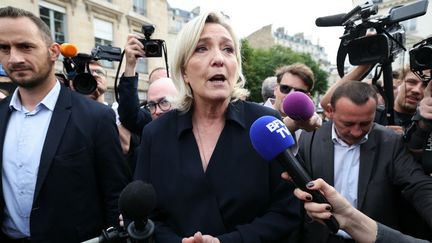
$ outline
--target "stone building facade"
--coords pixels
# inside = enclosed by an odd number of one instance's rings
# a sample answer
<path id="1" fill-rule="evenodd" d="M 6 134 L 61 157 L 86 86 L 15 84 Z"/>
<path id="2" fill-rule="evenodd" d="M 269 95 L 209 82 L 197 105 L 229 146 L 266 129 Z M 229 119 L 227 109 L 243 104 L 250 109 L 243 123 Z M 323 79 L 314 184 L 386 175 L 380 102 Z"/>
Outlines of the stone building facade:
<path id="1" fill-rule="evenodd" d="M 168 50 L 174 44 L 169 37 L 169 31 L 170 17 L 173 11 L 168 5 L 167 0 L 18 0 L 1 0 L 0 7 L 9 6 L 18 7 L 32 12 L 36 15 L 41 17 L 50 27 L 53 37 L 57 42 L 62 43 L 67 42 L 75 44 L 78 48 L 79 52 L 89 54 L 96 44 L 111 45 L 123 49 L 125 45 L 128 33 L 141 33 L 141 26 L 150 24 L 155 26 L 155 31 L 151 37 L 154 39 L 163 39 L 167 41 Z M 154 67 L 165 66 L 165 62 L 163 58 L 142 58 L 137 67 L 137 71 L 139 74 L 139 93 L 140 99 L 145 99 L 148 82 L 148 74 Z M 108 90 L 106 97 L 108 103 L 114 102 L 114 79 L 118 66 L 117 62 L 102 61 L 108 74 Z M 62 72 L 63 66 L 61 58 L 56 65 L 57 72 Z M 120 68 L 120 76 L 123 71 L 124 67 Z"/>
<path id="2" fill-rule="evenodd" d="M 272 25 L 267 25 L 256 31 L 246 37 L 252 48 L 269 48 L 277 44 L 288 47 L 297 52 L 310 54 L 313 59 L 317 62 L 325 69 L 330 65 L 327 54 L 325 52 L 324 47 L 314 44 L 309 39 L 305 38 L 304 33 L 298 33 L 294 35 L 288 35 L 283 27 L 281 27 L 274 29 Z"/>

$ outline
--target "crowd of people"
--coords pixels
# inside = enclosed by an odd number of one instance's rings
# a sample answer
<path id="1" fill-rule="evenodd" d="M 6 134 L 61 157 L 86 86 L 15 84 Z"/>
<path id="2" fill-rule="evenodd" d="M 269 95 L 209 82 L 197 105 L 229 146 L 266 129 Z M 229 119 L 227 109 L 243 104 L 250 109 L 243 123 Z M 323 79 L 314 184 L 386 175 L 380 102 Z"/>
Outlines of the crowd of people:
<path id="1" fill-rule="evenodd" d="M 370 69 L 369 65 L 358 66 L 331 87 L 321 100 L 326 119 L 315 112 L 306 120 L 288 117 L 283 108 L 284 99 L 293 92 L 301 92 L 311 97 L 316 78 L 309 67 L 301 63 L 282 64 L 272 76 L 262 82 L 263 103 L 247 101 L 249 93 L 245 86 L 239 40 L 225 15 L 215 11 L 203 13 L 186 24 L 179 33 L 174 50 L 169 76 L 165 68 L 157 68 L 150 73 L 146 102 L 140 103 L 138 95 L 138 76 L 136 69 L 138 59 L 146 55 L 140 35 L 128 34 L 125 49 L 125 67 L 119 83 L 119 99 L 115 109 L 108 106 L 104 97 L 107 87 L 107 72 L 98 61 L 89 62 L 88 71 L 96 79 L 97 87 L 91 94 L 81 95 L 56 74 L 54 66 L 60 55 L 60 45 L 54 42 L 49 28 L 41 19 L 27 11 L 12 7 L 0 7 L 0 62 L 16 89 L 9 93 L 0 92 L 0 161 L 1 168 L 0 195 L 0 242 L 81 242 L 99 236 L 103 230 L 112 227 L 122 228 L 130 219 L 123 219 L 117 202 L 124 187 L 134 180 L 141 180 L 153 186 L 157 197 L 156 206 L 148 216 L 156 224 L 152 236 L 155 242 L 209 243 L 300 242 L 426 242 L 432 239 L 432 179 L 423 166 L 426 162 L 423 148 L 432 131 L 432 84 L 405 67 L 395 76 L 394 123 L 389 123 L 378 92 L 372 84 L 359 80 Z M 281 120 L 294 137 L 296 145 L 291 149 L 309 175 L 317 179 L 306 184 L 308 190 L 319 190 L 329 203 L 316 203 L 309 192 L 296 189 L 289 175 L 279 163 L 269 163 L 254 150 L 249 135 L 251 125 L 261 116 L 273 116 Z M 335 216 L 341 229 L 336 233 L 331 232 L 322 221 Z"/>

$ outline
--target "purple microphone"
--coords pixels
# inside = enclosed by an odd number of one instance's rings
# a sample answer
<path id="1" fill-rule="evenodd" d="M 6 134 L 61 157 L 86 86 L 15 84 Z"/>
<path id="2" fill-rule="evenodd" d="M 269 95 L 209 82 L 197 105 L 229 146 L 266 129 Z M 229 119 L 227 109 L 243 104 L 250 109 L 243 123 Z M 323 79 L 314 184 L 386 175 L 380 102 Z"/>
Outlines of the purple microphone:
<path id="1" fill-rule="evenodd" d="M 283 110 L 285 114 L 289 117 L 294 120 L 308 120 L 313 116 L 315 109 L 314 103 L 313 102 L 308 95 L 305 94 L 301 92 L 296 91 L 288 94 L 283 101 Z"/>

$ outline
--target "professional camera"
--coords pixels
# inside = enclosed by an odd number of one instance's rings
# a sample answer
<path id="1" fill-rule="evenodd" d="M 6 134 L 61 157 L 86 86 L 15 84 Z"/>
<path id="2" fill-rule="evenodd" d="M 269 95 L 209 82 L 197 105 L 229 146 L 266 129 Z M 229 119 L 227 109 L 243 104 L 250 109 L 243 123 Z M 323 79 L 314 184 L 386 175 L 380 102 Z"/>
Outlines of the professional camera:
<path id="1" fill-rule="evenodd" d="M 432 36 L 415 44 L 409 53 L 410 57 L 410 68 L 419 78 L 425 82 L 429 82 L 432 78 Z M 429 76 L 426 72 L 426 70 L 429 70 Z"/>
<path id="2" fill-rule="evenodd" d="M 403 26 L 399 22 L 420 16 L 426 13 L 428 4 L 428 0 L 422 0 L 403 6 L 393 7 L 386 16 L 370 17 L 377 14 L 378 10 L 378 6 L 370 2 L 357 6 L 348 13 L 318 18 L 315 22 L 317 26 L 345 26 L 345 31 L 340 43 L 337 55 L 337 69 L 340 77 L 344 77 L 344 67 L 346 56 L 349 55 L 349 60 L 352 65 L 360 65 L 371 64 L 371 67 L 360 80 L 364 78 L 372 69 L 377 64 L 379 64 L 380 70 L 373 79 L 373 84 L 383 73 L 384 87 L 383 93 L 386 109 L 386 115 L 389 125 L 394 125 L 394 114 L 393 109 L 394 101 L 393 92 L 392 63 L 400 52 L 405 49 L 405 32 Z M 377 33 L 373 35 L 366 35 L 371 28 Z"/>
<path id="3" fill-rule="evenodd" d="M 162 57 L 162 55 L 164 40 L 156 39 L 151 39 L 151 35 L 153 34 L 155 29 L 153 25 L 143 25 L 142 28 L 142 33 L 144 34 L 145 38 L 140 40 L 144 46 L 144 50 L 146 54 L 146 57 Z"/>
<path id="4" fill-rule="evenodd" d="M 358 6 L 343 17 L 342 24 L 345 28 L 345 32 L 342 38 L 340 49 L 342 55 L 348 54 L 350 63 L 354 65 L 373 64 L 391 62 L 395 59 L 397 55 L 405 49 L 405 31 L 403 27 L 399 22 L 426 14 L 428 0 L 423 0 L 404 6 L 399 6 L 392 8 L 387 16 L 370 17 L 376 14 L 378 9 L 377 5 L 367 2 L 363 5 Z M 376 30 L 376 35 L 372 35 L 366 36 L 366 32 L 370 29 Z"/>
<path id="5" fill-rule="evenodd" d="M 92 60 L 97 61 L 97 60 L 120 61 L 122 58 L 121 53 L 121 49 L 117 47 L 99 45 L 93 48 L 90 55 L 82 53 L 78 53 L 76 56 L 70 57 L 65 57 L 63 61 L 64 67 L 66 74 L 67 78 L 72 81 L 75 90 L 78 92 L 86 95 L 91 94 L 97 89 L 97 82 L 92 74 L 90 70 L 89 65 Z"/>

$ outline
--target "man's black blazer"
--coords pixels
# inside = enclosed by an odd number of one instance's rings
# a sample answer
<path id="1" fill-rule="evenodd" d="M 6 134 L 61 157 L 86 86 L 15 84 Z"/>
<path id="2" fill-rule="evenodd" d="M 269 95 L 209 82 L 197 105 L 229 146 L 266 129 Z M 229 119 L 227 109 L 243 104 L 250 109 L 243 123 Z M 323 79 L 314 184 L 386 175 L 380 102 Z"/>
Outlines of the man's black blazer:
<path id="1" fill-rule="evenodd" d="M 66 88 L 62 87 L 50 122 L 41 156 L 30 219 L 30 226 L 31 240 L 37 242 L 80 242 L 100 234 L 102 229 L 118 224 L 118 198 L 121 191 L 130 180 L 131 176 L 121 150 L 118 132 L 115 122 L 114 112 L 108 107 L 87 98 Z M 7 125 L 11 112 L 9 107 L 10 97 L 0 101 L 0 164 L 2 164 L 3 147 Z M 9 196 L 4 194 L 0 184 L 0 222 L 3 222 L 4 206 L 4 197 Z"/>
<path id="2" fill-rule="evenodd" d="M 358 209 L 370 217 L 379 222 L 396 229 L 400 229 L 400 212 L 405 209 L 400 207 L 400 200 L 401 196 L 411 203 L 431 227 L 432 225 L 432 178 L 426 175 L 420 166 L 404 146 L 401 136 L 393 131 L 378 124 L 374 124 L 368 136 L 367 141 L 360 146 L 360 162 L 358 188 Z M 322 178 L 330 184 L 334 186 L 334 148 L 331 136 L 332 122 L 327 122 L 314 133 L 303 133 L 299 140 L 299 155 L 303 158 L 305 167 L 313 178 Z M 330 232 L 325 226 L 315 222 L 310 223 L 305 222 L 303 232 L 303 242 L 326 242 Z"/>

